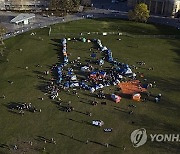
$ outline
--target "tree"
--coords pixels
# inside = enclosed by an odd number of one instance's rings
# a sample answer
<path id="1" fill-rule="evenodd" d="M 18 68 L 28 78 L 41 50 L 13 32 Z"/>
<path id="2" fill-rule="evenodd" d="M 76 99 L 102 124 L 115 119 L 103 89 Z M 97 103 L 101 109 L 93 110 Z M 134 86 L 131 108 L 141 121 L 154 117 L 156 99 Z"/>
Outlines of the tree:
<path id="1" fill-rule="evenodd" d="M 67 12 L 72 11 L 74 7 L 74 5 L 73 0 L 61 0 L 60 2 L 62 10 L 66 11 Z"/>
<path id="2" fill-rule="evenodd" d="M 4 44 L 3 39 L 3 34 L 7 33 L 6 32 L 6 30 L 1 24 L 0 26 L 0 45 L 3 45 Z"/>
<path id="3" fill-rule="evenodd" d="M 92 0 L 81 0 L 80 4 L 81 2 L 81 5 L 87 6 L 90 6 L 92 2 Z"/>
<path id="4" fill-rule="evenodd" d="M 76 7 L 80 5 L 80 0 L 72 0 L 75 7 Z"/>
<path id="5" fill-rule="evenodd" d="M 57 0 L 50 0 L 50 5 L 49 6 L 51 10 L 57 10 L 58 9 L 58 5 L 59 1 Z"/>
<path id="6" fill-rule="evenodd" d="M 130 10 L 128 13 L 128 16 L 129 20 L 133 20 L 139 22 L 147 22 L 147 21 L 150 16 L 149 14 L 150 12 L 148 9 L 147 5 L 145 3 L 141 3 L 136 5 L 134 10 Z"/>
<path id="7" fill-rule="evenodd" d="M 80 4 L 80 0 L 50 0 L 50 8 L 53 10 L 61 10 L 67 12 L 73 11 L 74 9 L 75 8 L 79 6 Z"/>

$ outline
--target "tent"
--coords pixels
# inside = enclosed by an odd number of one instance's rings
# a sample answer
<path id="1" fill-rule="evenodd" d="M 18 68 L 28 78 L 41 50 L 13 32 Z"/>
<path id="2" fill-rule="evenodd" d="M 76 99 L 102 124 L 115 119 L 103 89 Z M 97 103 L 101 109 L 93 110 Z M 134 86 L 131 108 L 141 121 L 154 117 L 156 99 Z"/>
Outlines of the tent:
<path id="1" fill-rule="evenodd" d="M 70 86 L 69 82 L 66 82 L 64 85 L 65 88 L 69 88 Z"/>
<path id="2" fill-rule="evenodd" d="M 64 37 L 62 40 L 62 44 L 66 44 L 67 42 L 67 41 Z"/>
<path id="3" fill-rule="evenodd" d="M 117 95 L 113 94 L 112 93 L 111 97 L 113 100 L 114 101 L 117 103 L 119 103 L 121 101 L 121 97 Z"/>
<path id="4" fill-rule="evenodd" d="M 73 81 L 77 80 L 76 74 L 75 76 L 74 74 L 71 78 L 72 82 Z"/>
<path id="5" fill-rule="evenodd" d="M 100 47 L 101 49 L 101 51 L 105 51 L 109 49 L 105 46 Z"/>
<path id="6" fill-rule="evenodd" d="M 89 72 L 90 71 L 89 67 L 85 66 L 83 66 L 82 68 L 81 66 L 81 71 L 85 72 Z"/>
<path id="7" fill-rule="evenodd" d="M 96 78 L 96 76 L 97 72 L 93 72 L 90 74 L 90 78 Z"/>
<path id="8" fill-rule="evenodd" d="M 134 94 L 133 93 L 132 99 L 136 101 L 140 101 L 141 99 L 141 95 L 138 93 Z"/>
<path id="9" fill-rule="evenodd" d="M 91 88 L 90 89 L 91 93 L 94 93 L 95 92 L 95 88 L 93 87 Z"/>
<path id="10" fill-rule="evenodd" d="M 73 87 L 79 87 L 79 83 L 78 82 L 74 82 L 70 84 L 71 89 Z"/>
<path id="11" fill-rule="evenodd" d="M 129 68 L 127 68 L 124 73 L 125 75 L 130 74 L 132 74 L 132 70 Z"/>
<path id="12" fill-rule="evenodd" d="M 99 65 L 103 65 L 104 64 L 104 60 L 100 59 L 98 62 Z"/>
<path id="13" fill-rule="evenodd" d="M 99 78 L 105 78 L 106 76 L 106 72 L 102 71 L 100 71 L 99 74 Z"/>
<path id="14" fill-rule="evenodd" d="M 86 38 L 82 38 L 82 42 L 86 42 Z"/>
<path id="15" fill-rule="evenodd" d="M 92 58 L 96 58 L 96 54 L 94 53 L 92 53 L 91 56 Z"/>

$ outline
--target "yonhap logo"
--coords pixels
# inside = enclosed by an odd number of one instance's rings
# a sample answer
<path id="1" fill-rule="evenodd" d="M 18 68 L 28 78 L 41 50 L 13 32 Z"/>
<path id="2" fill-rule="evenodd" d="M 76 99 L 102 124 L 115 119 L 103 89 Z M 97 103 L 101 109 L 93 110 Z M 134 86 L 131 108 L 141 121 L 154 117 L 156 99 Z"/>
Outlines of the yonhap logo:
<path id="1" fill-rule="evenodd" d="M 147 136 L 146 129 L 142 128 L 140 129 L 134 130 L 131 134 L 131 142 L 132 142 L 134 147 L 138 147 L 144 145 L 145 144 L 147 140 Z"/>
<path id="2" fill-rule="evenodd" d="M 134 130 L 131 134 L 131 142 L 132 142 L 134 147 L 138 147 L 144 145 L 147 141 L 147 137 L 148 139 L 146 129 L 142 128 L 141 128 L 139 129 Z M 154 142 L 180 142 L 180 134 L 149 134 L 149 141 Z"/>

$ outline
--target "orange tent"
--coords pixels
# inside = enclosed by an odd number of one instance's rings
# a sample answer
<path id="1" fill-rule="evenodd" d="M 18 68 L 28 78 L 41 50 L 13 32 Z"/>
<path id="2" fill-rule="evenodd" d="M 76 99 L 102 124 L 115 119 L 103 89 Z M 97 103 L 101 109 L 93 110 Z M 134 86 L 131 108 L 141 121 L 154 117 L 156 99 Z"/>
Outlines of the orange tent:
<path id="1" fill-rule="evenodd" d="M 123 94 L 127 94 L 132 95 L 138 93 L 145 92 L 148 90 L 144 88 L 142 88 L 142 87 L 139 80 L 132 80 L 134 81 L 123 82 L 118 84 L 118 87 L 121 88 Z"/>
<path id="2" fill-rule="evenodd" d="M 135 93 L 132 97 L 133 100 L 136 101 L 140 101 L 141 100 L 141 96 L 138 92 L 136 95 Z"/>

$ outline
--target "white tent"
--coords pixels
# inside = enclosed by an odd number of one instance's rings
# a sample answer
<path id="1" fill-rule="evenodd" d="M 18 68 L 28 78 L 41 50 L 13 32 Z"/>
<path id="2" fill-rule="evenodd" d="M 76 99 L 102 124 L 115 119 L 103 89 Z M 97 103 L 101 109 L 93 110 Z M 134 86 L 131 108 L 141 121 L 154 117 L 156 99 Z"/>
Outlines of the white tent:
<path id="1" fill-rule="evenodd" d="M 82 68 L 81 66 L 81 71 L 85 72 L 89 72 L 90 71 L 89 67 L 85 66 L 83 66 Z"/>

